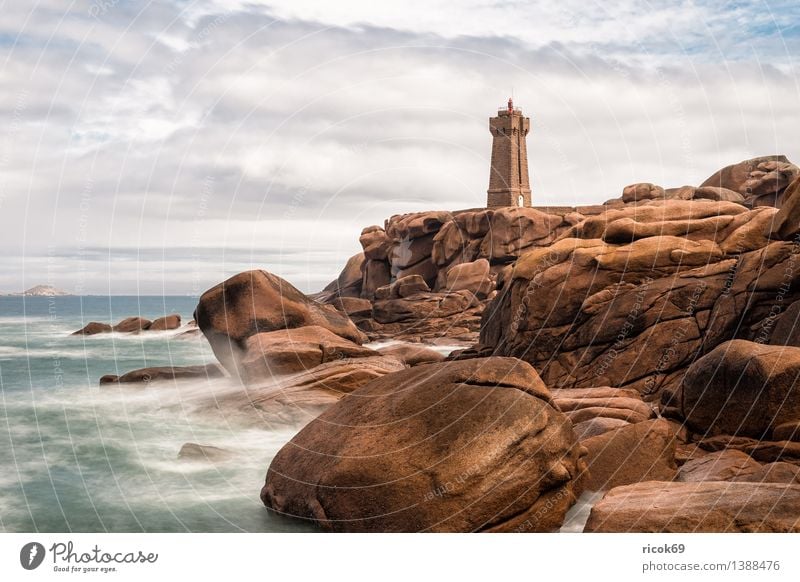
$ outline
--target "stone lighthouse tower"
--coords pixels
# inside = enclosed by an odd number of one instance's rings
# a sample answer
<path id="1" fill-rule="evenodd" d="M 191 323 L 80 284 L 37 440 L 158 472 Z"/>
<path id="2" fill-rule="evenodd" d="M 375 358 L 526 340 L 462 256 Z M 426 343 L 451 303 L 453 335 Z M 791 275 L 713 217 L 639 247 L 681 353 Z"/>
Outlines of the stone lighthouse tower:
<path id="1" fill-rule="evenodd" d="M 493 139 L 487 207 L 523 206 L 531 207 L 531 191 L 529 181 L 526 142 L 526 136 L 529 131 L 530 121 L 520 110 L 514 108 L 512 99 L 510 98 L 506 109 L 499 110 L 497 116 L 490 118 L 489 126 Z"/>

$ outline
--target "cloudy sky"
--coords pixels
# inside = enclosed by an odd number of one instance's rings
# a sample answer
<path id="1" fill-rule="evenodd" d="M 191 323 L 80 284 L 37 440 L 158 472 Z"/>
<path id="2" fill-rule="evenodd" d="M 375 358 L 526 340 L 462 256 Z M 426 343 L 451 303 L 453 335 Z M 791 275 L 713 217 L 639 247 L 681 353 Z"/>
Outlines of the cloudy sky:
<path id="1" fill-rule="evenodd" d="M 0 4 L 0 291 L 13 291 L 44 282 L 82 293 L 198 293 L 235 272 L 256 267 L 278 272 L 306 291 L 319 290 L 357 250 L 361 228 L 403 211 L 476 207 L 484 204 L 491 142 L 486 120 L 513 92 L 516 104 L 533 119 L 528 144 L 535 205 L 601 202 L 619 195 L 625 184 L 647 180 L 667 187 L 699 183 L 719 167 L 757 155 L 781 153 L 800 161 L 800 8 L 796 2 L 665 1 L 661 2 L 437 0 L 369 1 L 242 1 L 10 0 Z"/>

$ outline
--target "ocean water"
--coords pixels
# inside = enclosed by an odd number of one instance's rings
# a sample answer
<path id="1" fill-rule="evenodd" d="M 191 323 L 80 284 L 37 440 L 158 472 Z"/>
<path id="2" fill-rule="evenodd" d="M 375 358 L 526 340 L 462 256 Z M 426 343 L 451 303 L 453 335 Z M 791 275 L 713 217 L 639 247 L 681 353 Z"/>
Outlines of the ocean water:
<path id="1" fill-rule="evenodd" d="M 212 409 L 193 406 L 198 399 L 226 388 L 227 379 L 174 382 L 144 388 L 98 387 L 98 379 L 105 374 L 119 374 L 141 367 L 202 364 L 216 361 L 202 336 L 178 337 L 177 331 L 77 336 L 69 335 L 90 321 L 114 323 L 128 316 L 140 315 L 151 319 L 170 313 L 180 313 L 185 323 L 191 320 L 197 299 L 189 297 L 0 297 L 0 532 L 197 532 L 314 531 L 312 525 L 267 513 L 258 497 L 269 462 L 280 447 L 293 436 L 294 431 L 241 423 Z M 232 450 L 233 459 L 220 463 L 177 460 L 178 450 L 187 441 Z"/>

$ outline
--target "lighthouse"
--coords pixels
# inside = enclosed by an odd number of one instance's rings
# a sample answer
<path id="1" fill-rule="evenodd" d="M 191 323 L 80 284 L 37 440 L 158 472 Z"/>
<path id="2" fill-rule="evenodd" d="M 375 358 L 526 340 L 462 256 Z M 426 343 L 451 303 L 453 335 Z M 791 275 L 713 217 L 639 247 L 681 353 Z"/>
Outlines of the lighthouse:
<path id="1" fill-rule="evenodd" d="M 510 206 L 531 207 L 531 193 L 528 170 L 526 139 L 531 121 L 518 109 L 514 107 L 513 100 L 509 98 L 507 107 L 500 109 L 495 117 L 490 117 L 489 128 L 493 137 L 487 207 L 505 207 Z"/>

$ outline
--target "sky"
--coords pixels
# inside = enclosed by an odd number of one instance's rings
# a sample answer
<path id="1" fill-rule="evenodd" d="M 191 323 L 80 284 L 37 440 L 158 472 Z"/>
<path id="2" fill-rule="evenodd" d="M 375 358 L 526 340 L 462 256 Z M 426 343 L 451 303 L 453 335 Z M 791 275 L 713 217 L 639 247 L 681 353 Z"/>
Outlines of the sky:
<path id="1" fill-rule="evenodd" d="M 620 195 L 625 184 L 650 181 L 666 187 L 698 184 L 719 168 L 754 156 L 781 153 L 800 163 L 800 5 L 796 2 L 663 1 L 655 2 L 434 0 L 309 2 L 303 0 L 249 1 L 0 0 L 0 293 L 48 283 L 77 294 L 197 294 L 241 270 L 263 268 L 283 276 L 306 292 L 320 290 L 358 250 L 361 229 L 399 213 L 436 209 L 454 210 L 485 205 L 491 140 L 487 120 L 511 96 L 531 121 L 528 149 L 534 205 L 596 204 Z"/>

